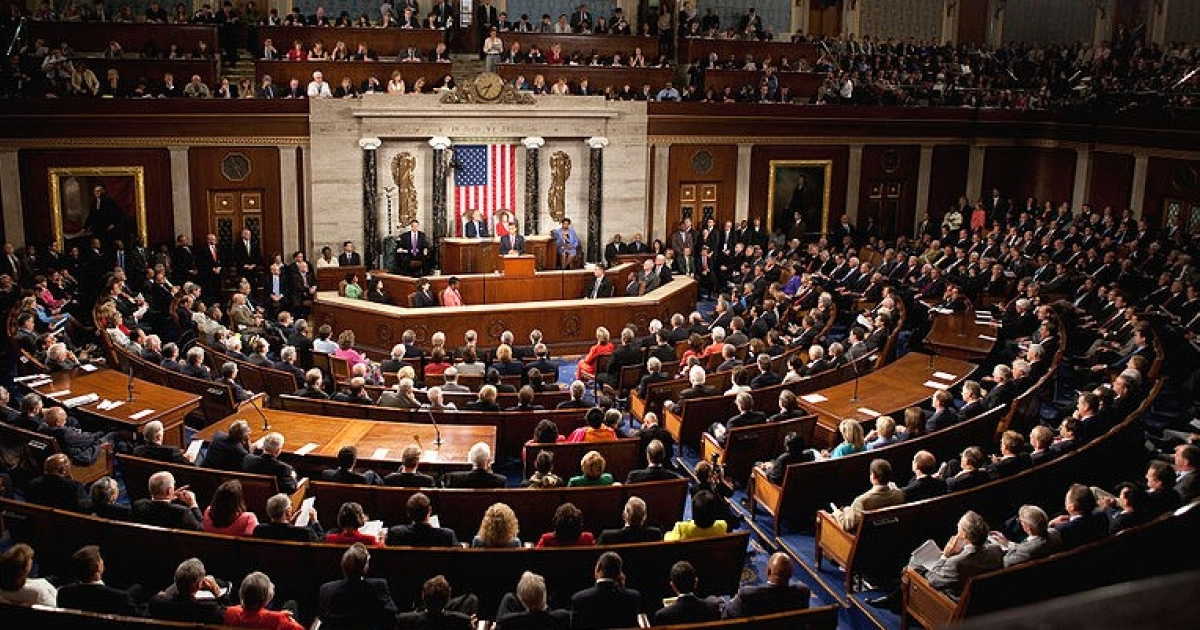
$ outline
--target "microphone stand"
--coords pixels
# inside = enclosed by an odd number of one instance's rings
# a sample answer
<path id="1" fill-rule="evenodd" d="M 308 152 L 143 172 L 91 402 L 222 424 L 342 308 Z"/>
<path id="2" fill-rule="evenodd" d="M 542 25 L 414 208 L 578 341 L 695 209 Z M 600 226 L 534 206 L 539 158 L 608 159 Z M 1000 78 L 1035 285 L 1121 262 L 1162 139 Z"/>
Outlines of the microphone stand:
<path id="1" fill-rule="evenodd" d="M 851 360 L 851 365 L 854 372 L 854 387 L 852 396 L 850 400 L 852 402 L 858 402 L 859 398 L 858 394 L 859 390 L 859 378 L 858 359 Z"/>
<path id="2" fill-rule="evenodd" d="M 255 396 L 248 399 L 239 405 L 239 411 L 244 407 L 248 406 L 255 410 L 262 421 L 261 430 L 264 431 L 268 431 L 272 429 L 268 419 L 258 405 L 254 404 L 254 401 L 262 399 L 262 393 Z"/>
<path id="3" fill-rule="evenodd" d="M 435 431 L 435 439 L 433 443 L 435 449 L 440 449 L 440 447 L 443 443 L 440 432 L 440 428 L 435 418 L 432 408 L 428 408 L 427 411 L 433 427 Z"/>
<path id="4" fill-rule="evenodd" d="M 128 376 L 127 385 L 127 389 L 128 393 L 127 398 L 127 402 L 134 402 L 134 377 L 132 364 L 130 364 L 127 371 Z"/>

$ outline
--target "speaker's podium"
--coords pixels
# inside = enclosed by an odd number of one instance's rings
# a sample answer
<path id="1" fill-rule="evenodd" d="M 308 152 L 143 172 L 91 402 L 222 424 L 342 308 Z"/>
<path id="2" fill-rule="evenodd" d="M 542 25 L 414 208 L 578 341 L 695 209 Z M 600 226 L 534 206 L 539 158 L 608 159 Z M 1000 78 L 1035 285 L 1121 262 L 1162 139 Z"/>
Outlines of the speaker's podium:
<path id="1" fill-rule="evenodd" d="M 498 243 L 491 239 L 459 238 L 442 238 L 441 245 L 441 265 L 440 270 L 443 275 L 460 275 L 490 273 L 497 269 Z"/>
<path id="2" fill-rule="evenodd" d="M 499 270 L 502 275 L 506 277 L 533 277 L 536 273 L 536 256 L 529 254 L 521 255 L 505 255 L 499 257 Z"/>

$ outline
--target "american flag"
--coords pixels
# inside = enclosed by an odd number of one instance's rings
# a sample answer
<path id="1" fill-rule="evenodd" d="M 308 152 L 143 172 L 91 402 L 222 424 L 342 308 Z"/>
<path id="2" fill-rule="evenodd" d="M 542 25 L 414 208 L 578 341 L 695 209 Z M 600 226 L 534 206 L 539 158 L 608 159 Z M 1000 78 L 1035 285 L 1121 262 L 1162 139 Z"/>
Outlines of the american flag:
<path id="1" fill-rule="evenodd" d="M 461 164 L 455 175 L 455 217 L 456 233 L 461 235 L 464 218 L 468 217 L 475 209 L 481 211 L 485 224 L 489 224 L 493 213 L 500 210 L 513 210 L 516 206 L 516 186 L 515 145 L 490 144 L 486 145 L 463 145 L 455 147 L 455 159 Z"/>

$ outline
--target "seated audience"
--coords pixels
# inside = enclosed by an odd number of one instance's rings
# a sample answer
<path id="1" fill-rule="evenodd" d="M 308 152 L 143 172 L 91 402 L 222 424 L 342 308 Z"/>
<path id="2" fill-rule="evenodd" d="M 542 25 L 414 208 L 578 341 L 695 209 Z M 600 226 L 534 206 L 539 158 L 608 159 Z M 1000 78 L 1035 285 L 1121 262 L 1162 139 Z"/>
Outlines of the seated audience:
<path id="1" fill-rule="evenodd" d="M 724 608 L 722 616 L 727 619 L 750 617 L 807 608 L 811 594 L 809 588 L 800 583 L 790 584 L 794 566 L 791 559 L 785 552 L 778 552 L 771 555 L 767 563 L 767 576 L 764 584 L 760 586 L 743 586 Z"/>
<path id="2" fill-rule="evenodd" d="M 434 478 L 418 471 L 422 451 L 420 447 L 414 444 L 406 447 L 402 453 L 402 461 L 400 470 L 383 478 L 383 484 L 389 486 L 420 488 L 437 487 Z"/>
<path id="3" fill-rule="evenodd" d="M 545 547 L 590 546 L 596 544 L 592 533 L 583 529 L 583 513 L 573 504 L 568 502 L 561 505 L 555 510 L 553 521 L 553 531 L 542 534 L 538 541 L 536 546 L 540 548 Z"/>
<path id="4" fill-rule="evenodd" d="M 646 454 L 647 467 L 631 471 L 627 476 L 625 483 L 629 484 L 653 481 L 662 481 L 680 478 L 678 474 L 666 468 L 664 464 L 667 457 L 666 448 L 660 440 L 652 440 L 647 447 Z"/>
<path id="5" fill-rule="evenodd" d="M 518 548 L 523 545 L 518 537 L 519 531 L 519 525 L 516 515 L 510 507 L 503 503 L 495 503 L 486 510 L 477 533 L 471 542 L 471 547 L 480 548 L 504 548 L 511 547 Z"/>
<path id="6" fill-rule="evenodd" d="M 203 564 L 198 558 L 189 558 L 181 563 L 175 571 L 173 584 L 163 591 L 152 597 L 149 603 L 149 616 L 158 619 L 183 622 L 213 624 L 221 624 L 224 619 L 223 590 L 216 578 L 207 574 Z M 203 597 L 199 596 L 200 591 L 207 593 Z"/>
<path id="7" fill-rule="evenodd" d="M 395 525 L 388 530 L 386 540 L 388 546 L 435 547 L 453 547 L 458 545 L 457 536 L 452 529 L 432 526 L 430 520 L 432 516 L 432 508 L 428 496 L 418 491 L 410 496 L 406 503 L 406 513 L 409 519 L 409 524 Z"/>
<path id="8" fill-rule="evenodd" d="M 641 593 L 624 587 L 623 560 L 616 552 L 604 552 L 598 559 L 594 569 L 595 585 L 571 595 L 570 628 L 585 630 L 607 628 L 623 628 L 636 626 L 640 605 Z"/>
<path id="9" fill-rule="evenodd" d="M 30 578 L 33 565 L 34 551 L 28 544 L 17 543 L 0 554 L 0 602 L 28 606 L 39 605 L 52 607 L 56 605 L 57 590 L 50 582 L 43 578 Z"/>
<path id="10" fill-rule="evenodd" d="M 47 458 L 43 463 L 43 474 L 30 481 L 25 497 L 32 503 L 58 509 L 82 513 L 86 513 L 90 506 L 87 492 L 82 484 L 71 477 L 71 463 L 66 454 L 56 453 Z"/>
<path id="11" fill-rule="evenodd" d="M 357 448 L 353 445 L 347 445 L 340 448 L 337 455 L 337 461 L 338 465 L 336 469 L 326 469 L 321 472 L 321 479 L 325 481 L 332 481 L 340 483 L 374 485 L 379 485 L 383 481 L 374 471 L 368 470 L 361 472 L 355 470 L 357 459 Z"/>
<path id="12" fill-rule="evenodd" d="M 562 478 L 557 475 L 553 472 L 553 468 L 554 456 L 552 452 L 544 450 L 540 450 L 535 457 L 534 470 L 529 479 L 522 482 L 521 487 L 530 488 L 551 488 L 562 487 L 564 484 Z"/>
<path id="13" fill-rule="evenodd" d="M 492 458 L 490 447 L 485 442 L 479 442 L 472 446 L 468 453 L 468 460 L 473 466 L 472 470 L 463 472 L 452 472 L 445 475 L 444 480 L 445 488 L 504 488 L 507 482 L 505 476 L 491 472 Z"/>
<path id="14" fill-rule="evenodd" d="M 343 579 L 322 584 L 319 591 L 319 612 L 322 628 L 329 630 L 389 630 L 395 627 L 397 608 L 391 596 L 386 578 L 367 578 L 370 566 L 370 552 L 365 545 L 357 543 L 350 546 L 342 556 L 341 565 Z"/>
<path id="15" fill-rule="evenodd" d="M 506 593 L 502 599 L 496 617 L 496 630 L 564 630 L 570 626 L 570 611 L 558 609 L 548 609 L 547 604 L 547 592 L 545 579 L 540 575 L 525 570 L 518 582 L 515 593 Z"/>
<path id="16" fill-rule="evenodd" d="M 266 574 L 256 571 L 244 577 L 238 590 L 240 605 L 231 606 L 225 609 L 223 620 L 224 625 L 235 627 L 258 628 L 270 628 L 274 630 L 304 630 L 304 626 L 294 620 L 294 610 L 271 610 L 267 608 L 274 598 L 275 592 L 274 585 Z M 294 602 L 289 602 L 294 607 Z"/>
<path id="17" fill-rule="evenodd" d="M 844 530 L 852 532 L 856 530 L 861 521 L 864 512 L 883 508 L 898 505 L 904 502 L 904 493 L 893 482 L 892 468 L 889 462 L 883 459 L 874 459 L 870 465 L 870 475 L 871 488 L 866 492 L 857 496 L 848 508 L 835 510 L 833 515 Z"/>
<path id="18" fill-rule="evenodd" d="M 667 532 L 664 537 L 664 541 L 674 541 L 723 535 L 729 530 L 726 521 L 718 519 L 721 509 L 719 503 L 723 500 L 707 490 L 703 490 L 692 496 L 692 519 L 688 521 L 680 521 L 676 523 L 672 530 Z"/>
<path id="19" fill-rule="evenodd" d="M 203 515 L 198 506 L 194 493 L 186 489 L 176 489 L 174 477 L 170 472 L 161 471 L 150 476 L 148 483 L 150 498 L 136 500 L 133 505 L 133 519 L 137 522 L 155 526 L 198 531 L 202 529 Z"/>
<path id="20" fill-rule="evenodd" d="M 449 630 L 472 630 L 474 627 L 472 615 L 450 609 L 452 591 L 449 583 L 443 575 L 437 575 L 425 581 L 420 595 L 425 610 L 401 613 L 397 617 L 397 627 L 401 630 L 424 630 L 428 629 Z"/>
<path id="21" fill-rule="evenodd" d="M 676 594 L 675 601 L 655 612 L 652 618 L 654 625 L 697 623 L 718 620 L 721 616 L 720 600 L 714 597 L 700 598 L 695 593 L 699 580 L 694 567 L 688 561 L 678 561 L 672 567 L 670 573 L 670 582 L 672 590 Z"/>
<path id="22" fill-rule="evenodd" d="M 224 482 L 217 488 L 210 504 L 203 513 L 202 527 L 206 532 L 239 536 L 251 536 L 258 524 L 255 512 L 247 511 L 244 500 L 242 484 L 239 480 L 233 479 Z"/>
<path id="23" fill-rule="evenodd" d="M 385 536 L 382 530 L 378 536 L 369 535 L 360 531 L 369 519 L 358 502 L 344 502 L 339 508 L 337 516 L 337 529 L 331 530 L 325 534 L 325 542 L 337 544 L 352 544 L 359 543 L 370 546 L 383 546 Z"/>
<path id="24" fill-rule="evenodd" d="M 145 615 L 145 607 L 137 602 L 135 596 L 141 593 L 140 584 L 125 590 L 108 585 L 103 582 L 104 562 L 98 546 L 88 545 L 77 550 L 70 558 L 70 564 L 74 581 L 58 589 L 56 605 L 60 608 L 83 610 L 96 613 L 137 617 Z"/>
<path id="25" fill-rule="evenodd" d="M 641 498 L 634 496 L 626 501 L 622 514 L 624 526 L 618 529 L 611 529 L 603 530 L 598 539 L 598 544 L 605 545 L 644 542 L 653 542 L 662 540 L 663 534 L 660 528 L 646 525 L 647 510 L 645 502 Z"/>
<path id="26" fill-rule="evenodd" d="M 569 478 L 568 487 L 605 486 L 612 485 L 614 481 L 610 473 L 605 472 L 606 461 L 598 451 L 588 451 L 581 460 L 580 468 L 582 474 Z"/>
<path id="27" fill-rule="evenodd" d="M 162 422 L 157 420 L 152 420 L 142 427 L 144 442 L 133 449 L 133 454 L 136 456 L 175 464 L 188 465 L 193 463 L 193 457 L 184 452 L 178 446 L 167 446 L 163 444 L 164 430 Z"/>
<path id="28" fill-rule="evenodd" d="M 294 523 L 302 514 L 294 509 L 289 495 L 283 493 L 279 493 L 270 497 L 266 504 L 266 512 L 269 522 L 259 524 L 255 527 L 252 535 L 257 538 L 298 542 L 315 542 L 324 538 L 324 531 L 318 520 L 315 508 L 309 508 L 307 516 L 308 524 L 301 526 Z"/>

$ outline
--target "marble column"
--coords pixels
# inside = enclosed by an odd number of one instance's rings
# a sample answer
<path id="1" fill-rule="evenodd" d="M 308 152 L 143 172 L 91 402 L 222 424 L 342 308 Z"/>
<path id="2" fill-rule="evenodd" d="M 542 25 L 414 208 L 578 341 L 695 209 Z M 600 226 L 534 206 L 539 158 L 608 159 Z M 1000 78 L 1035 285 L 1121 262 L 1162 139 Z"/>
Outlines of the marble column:
<path id="1" fill-rule="evenodd" d="M 914 224 L 903 228 L 905 234 L 913 234 L 915 229 L 929 209 L 930 193 L 931 189 L 934 146 L 923 144 L 920 149 L 919 170 L 916 195 L 916 206 L 914 216 Z"/>
<path id="2" fill-rule="evenodd" d="M 453 144 L 449 137 L 434 137 L 429 140 L 429 144 L 433 149 L 433 158 L 432 215 L 431 249 L 436 257 L 440 249 L 440 242 L 446 234 L 447 208 L 447 180 L 449 165 L 446 152 Z"/>
<path id="3" fill-rule="evenodd" d="M 1077 155 L 1075 175 L 1073 186 L 1072 204 L 1072 208 L 1077 211 L 1088 199 L 1091 177 L 1091 160 L 1092 156 L 1091 149 L 1085 145 L 1077 149 Z"/>
<path id="4" fill-rule="evenodd" d="M 18 149 L 12 148 L 1 148 L 0 154 L 0 209 L 2 209 L 6 236 L 8 240 L 17 243 L 25 243 L 25 225 L 21 197 L 21 183 L 19 169 Z"/>
<path id="5" fill-rule="evenodd" d="M 359 140 L 359 145 L 362 150 L 363 181 L 362 198 L 363 228 L 363 255 L 364 261 L 369 269 L 376 264 L 378 253 L 378 220 L 377 199 L 378 195 L 377 170 L 377 150 L 382 145 L 380 138 L 363 138 Z"/>
<path id="6" fill-rule="evenodd" d="M 284 252 L 290 252 L 302 249 L 309 251 L 306 244 L 302 243 L 300 239 L 301 225 L 301 218 L 304 213 L 301 207 L 301 190 L 298 178 L 299 153 L 295 145 L 278 145 L 280 169 L 282 220 L 282 240 Z"/>
<path id="7" fill-rule="evenodd" d="M 192 242 L 196 241 L 192 232 L 188 146 L 172 145 L 168 146 L 172 187 L 172 210 L 174 231 L 175 235 L 187 235 Z"/>
<path id="8" fill-rule="evenodd" d="M 1144 210 L 1143 205 L 1146 191 L 1149 162 L 1149 156 L 1144 153 L 1134 153 L 1135 159 L 1130 196 L 1129 206 L 1133 211 L 1136 218 L 1141 219 Z"/>
<path id="9" fill-rule="evenodd" d="M 603 150 L 610 143 L 606 137 L 589 137 L 587 143 L 590 149 L 588 189 L 588 209 L 586 261 L 596 262 L 601 260 L 602 195 L 603 191 Z"/>
<path id="10" fill-rule="evenodd" d="M 737 162 L 736 166 L 737 178 L 735 197 L 735 222 L 749 219 L 750 211 L 750 191 L 752 153 L 753 145 L 748 143 L 739 143 L 737 147 Z"/>
<path id="11" fill-rule="evenodd" d="M 860 143 L 851 143 L 850 148 L 847 175 L 846 205 L 843 212 L 849 217 L 850 221 L 856 223 L 858 219 L 862 164 L 864 145 Z M 828 231 L 829 227 L 841 218 L 832 213 L 828 218 L 828 224 L 821 226 L 823 230 Z"/>
<path id="12" fill-rule="evenodd" d="M 526 149 L 525 158 L 525 173 L 524 218 L 522 222 L 522 231 L 524 235 L 537 234 L 540 230 L 540 149 L 545 143 L 545 139 L 541 137 L 527 137 L 521 140 Z"/>

